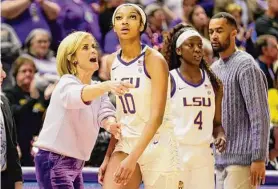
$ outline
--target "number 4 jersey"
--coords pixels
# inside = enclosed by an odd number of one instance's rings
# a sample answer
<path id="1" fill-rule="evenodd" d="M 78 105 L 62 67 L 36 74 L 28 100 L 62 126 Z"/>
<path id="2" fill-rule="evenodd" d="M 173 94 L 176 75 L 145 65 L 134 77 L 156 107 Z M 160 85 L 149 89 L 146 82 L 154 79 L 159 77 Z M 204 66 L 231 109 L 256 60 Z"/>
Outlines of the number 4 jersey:
<path id="1" fill-rule="evenodd" d="M 178 140 L 181 144 L 194 145 L 198 145 L 207 143 L 209 144 L 212 138 L 213 124 L 214 115 L 215 111 L 215 96 L 213 88 L 207 74 L 204 70 L 201 70 L 202 76 L 201 82 L 197 85 L 192 84 L 186 81 L 182 76 L 178 68 L 170 71 L 173 80 L 172 82 L 171 103 L 175 129 L 174 130 Z"/>
<path id="2" fill-rule="evenodd" d="M 151 109 L 151 80 L 145 66 L 145 52 L 149 47 L 144 45 L 140 55 L 132 61 L 128 63 L 124 62 L 121 58 L 120 51 L 114 60 L 111 67 L 111 81 L 119 81 L 130 82 L 136 87 L 129 90 L 129 92 L 122 96 L 116 96 L 116 113 L 117 119 L 123 124 L 122 133 L 122 137 L 139 137 L 146 124 L 150 117 Z M 167 96 L 167 100 L 163 122 L 160 129 L 165 128 L 169 128 L 173 129 L 173 125 L 170 116 L 169 108 L 170 98 L 170 80 L 169 78 L 168 92 Z"/>

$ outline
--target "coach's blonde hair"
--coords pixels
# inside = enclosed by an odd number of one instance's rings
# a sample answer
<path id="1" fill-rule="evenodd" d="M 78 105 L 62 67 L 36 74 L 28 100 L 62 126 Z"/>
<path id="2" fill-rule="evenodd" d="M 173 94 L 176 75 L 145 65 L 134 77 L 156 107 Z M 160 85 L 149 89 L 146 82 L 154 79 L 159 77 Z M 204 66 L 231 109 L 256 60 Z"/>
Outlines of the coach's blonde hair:
<path id="1" fill-rule="evenodd" d="M 73 62 L 74 62 L 74 57 L 77 50 L 81 44 L 84 38 L 89 37 L 89 36 L 92 37 L 91 33 L 78 31 L 79 32 L 75 32 L 69 35 L 65 38 L 63 39 L 58 48 L 57 55 L 56 60 L 57 58 L 57 71 L 60 76 L 62 76 L 66 74 L 71 74 L 75 75 L 77 74 L 77 70 L 76 67 Z"/>

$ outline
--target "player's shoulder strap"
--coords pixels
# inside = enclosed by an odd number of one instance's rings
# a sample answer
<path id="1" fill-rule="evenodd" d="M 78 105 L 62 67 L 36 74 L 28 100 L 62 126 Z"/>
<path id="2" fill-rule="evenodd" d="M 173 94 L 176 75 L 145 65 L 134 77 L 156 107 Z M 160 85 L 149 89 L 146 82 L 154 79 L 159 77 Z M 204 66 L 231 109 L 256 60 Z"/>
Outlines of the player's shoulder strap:
<path id="1" fill-rule="evenodd" d="M 169 74 L 170 78 L 171 90 L 171 97 L 173 97 L 176 91 L 176 82 L 174 77 L 174 73 L 172 69 Z"/>

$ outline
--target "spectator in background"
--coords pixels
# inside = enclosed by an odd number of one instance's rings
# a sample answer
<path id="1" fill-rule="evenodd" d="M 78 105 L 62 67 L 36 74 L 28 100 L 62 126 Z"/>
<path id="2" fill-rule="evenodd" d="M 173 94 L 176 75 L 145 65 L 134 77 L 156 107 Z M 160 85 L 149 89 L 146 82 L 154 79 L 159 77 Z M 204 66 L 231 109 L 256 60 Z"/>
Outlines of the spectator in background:
<path id="1" fill-rule="evenodd" d="M 34 136 L 38 135 L 42 125 L 42 117 L 48 104 L 48 100 L 53 89 L 53 87 L 49 86 L 45 94 L 40 96 L 38 89 L 36 89 L 35 84 L 34 77 L 36 70 L 35 63 L 30 59 L 24 57 L 20 57 L 15 61 L 13 71 L 13 75 L 16 81 L 16 85 L 4 91 L 11 104 L 11 107 L 15 121 L 17 129 L 18 142 L 22 153 L 21 164 L 24 166 L 34 166 L 33 158 L 30 153 L 31 149 L 31 142 Z M 51 90 L 49 93 L 49 89 Z"/>
<path id="2" fill-rule="evenodd" d="M 278 76 L 276 76 L 276 78 L 275 87 L 271 89 L 268 90 L 269 99 L 270 113 L 271 117 L 270 118 L 272 124 L 278 126 L 278 99 L 277 101 L 278 97 Z"/>
<path id="3" fill-rule="evenodd" d="M 183 7 L 181 5 L 184 3 L 182 2 L 189 1 L 197 1 L 195 0 L 163 0 L 163 3 L 172 11 L 179 17 L 182 17 L 183 15 Z"/>
<path id="4" fill-rule="evenodd" d="M 205 11 L 204 8 L 199 5 L 195 5 L 190 12 L 188 16 L 188 20 L 190 24 L 192 24 L 195 29 L 204 37 L 209 40 L 208 27 L 209 20 Z"/>
<path id="5" fill-rule="evenodd" d="M 1 155 L 0 159 L 1 169 L 1 189 L 23 189 L 22 178 L 22 172 L 19 158 L 17 150 L 17 146 L 16 127 L 14 123 L 12 114 L 9 105 L 7 98 L 1 94 L 1 86 L 6 75 L 2 68 L 2 64 L 0 61 L 0 107 L 1 105 L 0 112 L 0 116 L 1 150 Z"/>
<path id="6" fill-rule="evenodd" d="M 233 3 L 229 3 L 226 8 L 226 12 L 231 13 L 229 14 L 233 15 L 237 22 L 238 26 L 238 33 L 236 39 L 237 46 L 241 49 L 245 50 L 244 45 L 244 40 L 246 29 L 243 25 L 242 20 L 242 9 L 239 4 Z"/>
<path id="7" fill-rule="evenodd" d="M 278 40 L 278 1 L 276 0 L 267 0 L 268 4 L 268 8 L 263 16 L 262 16 L 256 20 L 256 27 L 255 25 L 256 31 L 258 36 L 265 34 L 269 34 L 275 36 Z"/>
<path id="8" fill-rule="evenodd" d="M 183 0 L 182 3 L 182 7 L 183 13 L 181 17 L 172 21 L 170 24 L 170 28 L 172 28 L 178 24 L 181 23 L 187 24 L 191 23 L 189 21 L 189 14 L 192 10 L 193 8 L 196 4 L 197 0 Z"/>
<path id="9" fill-rule="evenodd" d="M 270 133 L 269 150 L 269 160 L 268 164 L 266 168 L 268 170 L 277 170 L 278 172 L 278 125 L 276 124 L 277 125 L 272 125 L 270 128 Z M 276 96 L 277 97 L 278 99 L 278 96 Z"/>
<path id="10" fill-rule="evenodd" d="M 112 17 L 115 10 L 117 6 L 118 6 L 124 3 L 126 1 L 124 0 L 101 0 L 102 8 L 99 15 L 99 22 L 100 30 L 102 34 L 102 43 L 100 44 L 104 45 L 104 42 L 106 34 L 112 29 Z"/>
<path id="11" fill-rule="evenodd" d="M 198 0 L 198 5 L 202 6 L 205 10 L 207 15 L 209 16 L 207 17 L 211 17 L 213 14 L 214 4 L 215 6 L 214 0 Z"/>
<path id="12" fill-rule="evenodd" d="M 242 9 L 239 4 L 233 3 L 229 3 L 226 8 L 226 12 L 231 13 L 229 14 L 233 15 L 237 22 L 238 26 L 238 33 L 236 37 L 236 43 L 237 47 L 241 50 L 243 50 L 251 54 L 251 55 L 255 55 L 254 50 L 254 45 L 251 37 L 253 30 L 252 28 L 247 28 L 247 26 L 244 26 L 244 25 L 242 21 Z"/>
<path id="13" fill-rule="evenodd" d="M 215 61 L 214 57 L 214 54 L 211 44 L 209 40 L 205 38 L 202 39 L 203 45 L 203 49 L 204 55 L 203 57 L 205 61 L 208 65 L 213 65 L 211 64 Z"/>
<path id="14" fill-rule="evenodd" d="M 148 23 L 149 23 L 147 28 L 146 31 L 151 41 L 153 48 L 160 50 L 162 47 L 163 37 L 162 32 L 168 29 L 169 28 L 167 23 L 166 14 L 161 5 L 157 3 L 152 3 L 145 7 L 145 12 L 148 18 Z"/>
<path id="15" fill-rule="evenodd" d="M 50 49 L 51 40 L 51 36 L 49 32 L 47 30 L 41 29 L 35 29 L 30 32 L 30 33 L 26 39 L 25 46 L 24 51 L 25 49 L 26 54 L 24 54 L 24 56 L 33 60 L 35 64 L 37 69 L 37 73 L 35 76 L 36 82 L 36 86 L 42 93 L 49 84 L 57 82 L 59 78 L 56 68 L 56 60 L 54 56 L 52 51 Z"/>
<path id="16" fill-rule="evenodd" d="M 198 0 L 183 0 L 182 6 L 183 10 L 183 16 L 182 21 L 186 23 L 189 23 L 189 14 L 192 10 L 195 5 L 196 5 L 196 1 Z"/>
<path id="17" fill-rule="evenodd" d="M 242 10 L 241 6 L 235 3 L 232 3 L 228 4 L 225 8 L 226 12 L 227 12 L 234 16 L 235 20 L 237 21 L 238 27 L 240 27 L 239 29 L 243 28 L 244 30 L 244 27 L 242 21 Z"/>
<path id="18" fill-rule="evenodd" d="M 273 65 L 277 59 L 278 57 L 278 43 L 276 37 L 272 35 L 261 35 L 257 40 L 255 46 L 256 44 L 256 49 L 258 56 L 257 61 L 261 69 L 264 73 L 267 79 L 268 85 L 268 89 L 274 88 L 275 74 L 274 70 L 273 69 Z"/>
<path id="19" fill-rule="evenodd" d="M 13 81 L 10 73 L 12 66 L 12 64 L 19 55 L 21 53 L 21 49 L 22 45 L 17 35 L 14 30 L 10 25 L 3 23 L 1 25 L 1 47 L 0 45 L 1 51 L 1 60 L 3 68 L 3 69 L 7 74 L 7 76 L 2 85 L 3 90 L 4 89 L 7 87 L 12 85 Z"/>
<path id="20" fill-rule="evenodd" d="M 253 19 L 254 14 L 258 9 L 258 5 L 257 0 L 214 0 L 214 14 L 218 13 L 219 12 L 225 11 L 228 4 L 235 3 L 241 6 L 242 8 L 242 17 L 241 17 L 243 25 L 246 27 L 250 21 L 253 21 L 254 17 Z"/>
<path id="21" fill-rule="evenodd" d="M 267 0 L 257 0 L 257 3 L 260 9 L 266 11 L 268 7 L 268 5 Z"/>
<path id="22" fill-rule="evenodd" d="M 269 149 L 269 160 L 270 160 L 268 164 L 267 169 L 272 170 L 278 170 L 278 99 L 278 77 L 276 77 L 275 88 L 269 89 L 268 94 L 268 98 L 270 110 L 271 122 L 270 134 Z"/>
<path id="23" fill-rule="evenodd" d="M 51 33 L 51 28 L 52 23 L 55 23 L 60 11 L 60 7 L 56 3 L 49 0 L 1 0 L 1 10 L 2 22 L 6 23 L 12 26 L 15 30 L 20 40 L 23 45 L 27 36 L 33 29 L 38 28 L 42 28 Z"/>
<path id="24" fill-rule="evenodd" d="M 83 0 L 83 2 L 84 2 L 90 6 L 93 10 L 95 13 L 99 14 L 100 10 L 100 8 L 101 0 Z"/>
<path id="25" fill-rule="evenodd" d="M 90 33 L 94 36 L 102 48 L 102 44 L 101 39 L 102 39 L 102 35 L 100 31 L 98 13 L 94 12 L 93 8 L 83 0 L 57 0 L 57 2 L 62 9 L 58 19 L 58 23 L 60 24 L 63 31 L 64 32 L 62 37 L 63 38 L 58 41 L 62 41 L 62 39 L 74 31 L 85 31 Z"/>

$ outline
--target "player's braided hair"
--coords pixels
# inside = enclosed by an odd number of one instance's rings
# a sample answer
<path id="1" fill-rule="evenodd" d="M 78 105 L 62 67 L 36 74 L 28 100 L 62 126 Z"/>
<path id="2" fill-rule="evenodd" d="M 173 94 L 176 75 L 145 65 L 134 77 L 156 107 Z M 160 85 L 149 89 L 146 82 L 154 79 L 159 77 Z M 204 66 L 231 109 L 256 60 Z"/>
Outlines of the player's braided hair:
<path id="1" fill-rule="evenodd" d="M 164 42 L 162 50 L 162 54 L 163 54 L 169 66 L 170 70 L 174 69 L 179 68 L 181 64 L 180 57 L 176 52 L 176 42 L 178 38 L 184 31 L 189 30 L 196 30 L 190 25 L 181 23 L 177 25 L 172 29 L 164 34 Z M 216 92 L 222 92 L 222 83 L 218 77 L 214 74 L 208 64 L 207 64 L 203 58 L 200 64 L 200 68 L 206 71 L 211 82 L 214 90 Z"/>

